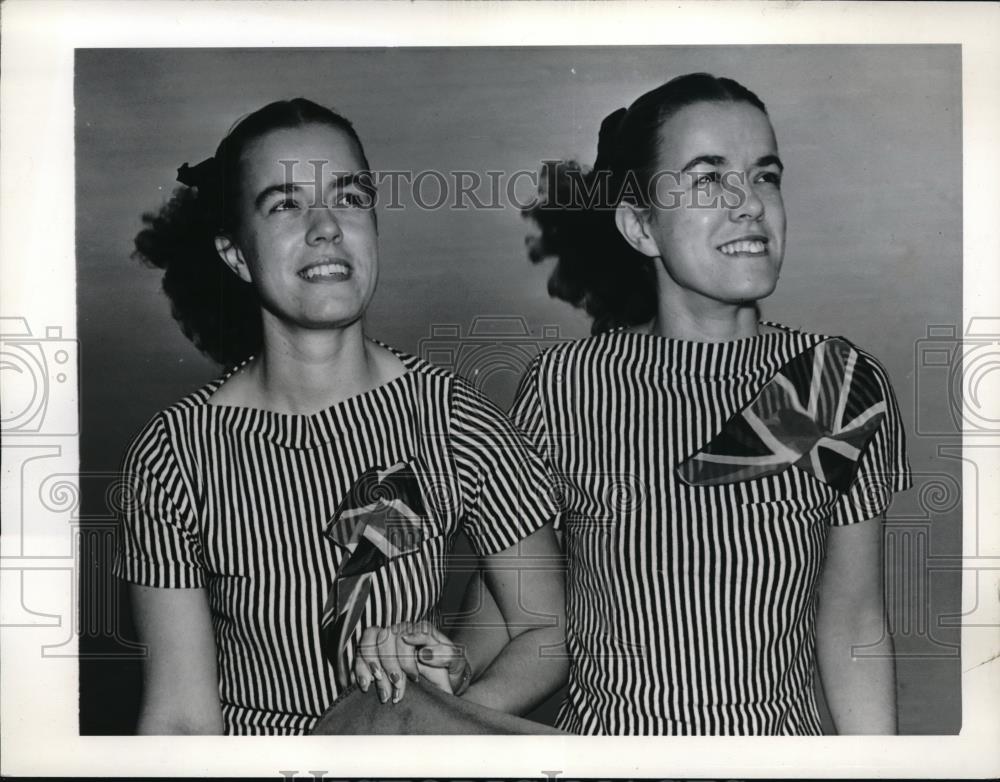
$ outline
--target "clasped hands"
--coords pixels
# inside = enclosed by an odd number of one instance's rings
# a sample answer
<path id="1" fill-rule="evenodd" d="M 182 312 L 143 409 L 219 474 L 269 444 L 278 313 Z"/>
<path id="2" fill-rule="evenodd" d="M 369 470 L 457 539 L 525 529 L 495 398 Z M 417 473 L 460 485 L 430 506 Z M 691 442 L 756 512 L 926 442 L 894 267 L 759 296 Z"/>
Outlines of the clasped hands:
<path id="1" fill-rule="evenodd" d="M 425 621 L 401 623 L 388 627 L 369 627 L 364 630 L 357 648 L 353 666 L 353 677 L 362 691 L 367 692 L 374 683 L 380 702 L 397 703 L 404 697 L 407 680 L 416 682 L 421 678 L 449 694 L 461 695 L 471 681 L 471 669 L 462 647 L 455 644 L 431 623 Z"/>

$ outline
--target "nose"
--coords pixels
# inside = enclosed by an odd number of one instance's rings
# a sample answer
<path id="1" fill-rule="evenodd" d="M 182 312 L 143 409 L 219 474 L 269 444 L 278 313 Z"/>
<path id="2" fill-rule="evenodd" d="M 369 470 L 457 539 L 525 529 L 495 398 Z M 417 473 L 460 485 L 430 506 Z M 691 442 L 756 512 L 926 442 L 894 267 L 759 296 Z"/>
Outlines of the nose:
<path id="1" fill-rule="evenodd" d="M 342 233 L 340 223 L 333 209 L 324 205 L 314 206 L 310 207 L 309 218 L 309 224 L 306 239 L 308 244 L 313 245 L 323 242 L 338 242 L 342 237 Z"/>
<path id="2" fill-rule="evenodd" d="M 735 221 L 749 220 L 758 221 L 764 216 L 765 206 L 753 184 L 745 179 L 739 190 L 740 197 L 735 207 L 730 210 L 730 217 Z"/>

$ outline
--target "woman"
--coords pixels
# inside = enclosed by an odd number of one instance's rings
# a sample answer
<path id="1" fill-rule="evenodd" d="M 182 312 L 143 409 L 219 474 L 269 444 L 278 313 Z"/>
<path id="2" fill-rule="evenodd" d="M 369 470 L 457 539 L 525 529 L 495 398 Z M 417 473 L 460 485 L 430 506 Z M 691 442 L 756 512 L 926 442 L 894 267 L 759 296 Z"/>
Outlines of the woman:
<path id="1" fill-rule="evenodd" d="M 528 212 L 541 229 L 531 259 L 557 258 L 549 292 L 587 310 L 594 320 L 592 338 L 555 347 L 538 357 L 523 380 L 510 415 L 546 457 L 564 498 L 559 524 L 568 560 L 567 642 L 571 658 L 569 689 L 556 725 L 564 730 L 591 734 L 816 734 L 822 731 L 812 684 L 818 666 L 835 729 L 841 733 L 895 733 L 893 646 L 886 639 L 882 588 L 881 519 L 892 493 L 910 486 L 902 427 L 886 372 L 873 357 L 847 342 L 760 321 L 759 302 L 774 290 L 783 259 L 786 219 L 781 192 L 782 164 L 766 108 L 759 98 L 734 80 L 690 73 L 654 89 L 603 121 L 594 170 L 585 173 L 573 163 L 550 168 L 541 201 Z M 464 633 L 502 645 L 507 634 L 486 630 L 492 619 L 489 603 Z M 881 641 L 880 656 L 853 659 L 852 647 Z"/>
<path id="2" fill-rule="evenodd" d="M 522 667 L 542 646 L 561 643 L 561 622 L 540 628 L 525 612 L 561 616 L 564 595 L 558 569 L 527 572 L 533 606 L 518 598 L 517 575 L 503 555 L 559 556 L 550 523 L 555 507 L 533 487 L 543 482 L 543 467 L 498 411 L 458 378 L 365 337 L 363 315 L 375 290 L 378 262 L 376 223 L 369 167 L 359 138 L 347 119 L 308 100 L 272 102 L 239 122 L 205 163 L 180 169 L 182 188 L 136 239 L 138 255 L 165 271 L 164 286 L 185 334 L 210 357 L 236 368 L 153 418 L 132 444 L 124 461 L 136 498 L 124 520 L 115 572 L 133 584 L 133 604 L 140 636 L 148 648 L 140 733 L 306 733 L 354 679 L 366 687 L 374 680 L 380 700 L 398 699 L 406 682 L 398 667 L 381 667 L 358 652 L 397 642 L 391 627 L 415 646 L 447 651 L 449 669 L 414 663 L 407 668 L 484 705 L 507 712 L 522 712 L 560 685 L 560 665 Z M 474 548 L 486 558 L 488 577 L 512 640 L 474 682 L 433 626 L 445 577 L 444 558 L 463 525 Z"/>
<path id="3" fill-rule="evenodd" d="M 672 80 L 611 115 L 603 122 L 591 184 L 605 176 L 610 198 L 584 214 L 553 197 L 530 212 L 543 231 L 533 257 L 558 257 L 549 290 L 587 309 L 594 318 L 594 338 L 552 349 L 532 365 L 511 415 L 539 446 L 565 484 L 562 526 L 569 563 L 567 622 L 572 664 L 568 697 L 558 725 L 583 733 L 816 734 L 821 726 L 812 691 L 817 662 L 833 719 L 840 733 L 895 733 L 894 672 L 890 646 L 879 659 L 852 660 L 852 646 L 877 642 L 885 633 L 881 562 L 881 517 L 891 493 L 909 486 L 901 423 L 886 373 L 875 359 L 846 342 L 760 322 L 759 304 L 776 286 L 784 252 L 785 216 L 780 186 L 783 168 L 765 105 L 736 81 L 692 73 Z M 564 195 L 572 167 L 549 185 L 551 195 Z M 629 489 L 627 496 L 607 494 L 614 477 Z"/>

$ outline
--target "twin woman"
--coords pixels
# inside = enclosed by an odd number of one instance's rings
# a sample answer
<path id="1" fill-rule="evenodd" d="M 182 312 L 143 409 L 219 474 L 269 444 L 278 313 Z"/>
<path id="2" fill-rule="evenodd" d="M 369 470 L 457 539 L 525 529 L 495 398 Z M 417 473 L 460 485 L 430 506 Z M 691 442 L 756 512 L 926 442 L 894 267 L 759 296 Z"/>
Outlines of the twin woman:
<path id="1" fill-rule="evenodd" d="M 765 104 L 733 79 L 690 73 L 669 81 L 604 119 L 593 169 L 567 164 L 553 168 L 531 215 L 541 230 L 532 259 L 556 258 L 549 290 L 593 317 L 593 336 L 546 350 L 531 365 L 506 416 L 460 377 L 366 337 L 364 317 L 378 277 L 377 221 L 365 149 L 347 118 L 302 98 L 269 104 L 238 122 L 204 163 L 180 168 L 182 187 L 136 238 L 138 255 L 164 271 L 164 288 L 184 333 L 228 372 L 154 417 L 131 444 L 124 462 L 136 500 L 122 519 L 116 574 L 131 583 L 137 628 L 148 649 L 140 733 L 300 734 L 315 731 L 327 712 L 377 722 L 405 705 L 426 711 L 426 725 L 460 724 L 455 715 L 525 714 L 568 681 L 556 728 L 579 734 L 806 735 L 822 732 L 813 687 L 818 672 L 838 733 L 895 733 L 895 683 L 892 656 L 854 660 L 851 648 L 883 637 L 881 525 L 891 494 L 910 484 L 901 423 L 887 375 L 877 360 L 848 341 L 761 321 L 759 304 L 777 285 L 784 252 L 783 166 Z M 438 626 L 446 557 L 460 529 L 482 561 L 481 577 L 471 583 L 472 619 L 449 638 Z"/>

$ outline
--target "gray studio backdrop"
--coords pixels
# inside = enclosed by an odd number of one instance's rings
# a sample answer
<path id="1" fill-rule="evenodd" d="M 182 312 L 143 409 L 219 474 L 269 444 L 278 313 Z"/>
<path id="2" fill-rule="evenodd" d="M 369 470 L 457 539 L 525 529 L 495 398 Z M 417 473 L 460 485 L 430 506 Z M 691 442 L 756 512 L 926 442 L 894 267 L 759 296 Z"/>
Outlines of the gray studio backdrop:
<path id="1" fill-rule="evenodd" d="M 525 234 L 530 229 L 508 197 L 527 199 L 531 183 L 510 175 L 537 170 L 542 160 L 573 157 L 592 163 L 601 118 L 672 76 L 698 69 L 731 76 L 750 86 L 768 104 L 786 169 L 784 192 L 790 226 L 784 270 L 778 290 L 766 303 L 765 317 L 809 330 L 845 336 L 881 358 L 893 379 L 906 424 L 915 488 L 895 500 L 889 514 L 887 557 L 893 631 L 898 652 L 900 727 L 904 733 L 956 733 L 960 727 L 959 574 L 934 567 L 945 557 L 961 554 L 960 440 L 950 414 L 948 385 L 956 335 L 962 333 L 961 50 L 956 46 L 755 46 L 755 47 L 423 48 L 365 50 L 77 50 L 75 103 L 77 288 L 82 373 L 82 472 L 96 477 L 115 470 L 128 441 L 150 416 L 218 373 L 215 365 L 199 355 L 180 333 L 159 290 L 159 274 L 129 259 L 141 212 L 159 207 L 175 187 L 175 169 L 208 156 L 233 121 L 267 102 L 300 95 L 335 107 L 355 122 L 374 168 L 388 171 L 505 172 L 498 209 L 417 208 L 412 188 L 399 187 L 400 209 L 383 209 L 380 218 L 381 282 L 366 321 L 371 335 L 474 376 L 484 391 L 505 406 L 510 400 L 526 356 L 554 340 L 588 334 L 588 319 L 561 302 L 548 298 L 545 285 L 550 268 L 530 266 L 525 256 Z M 93 545 L 84 555 L 93 559 L 82 586 L 86 603 L 110 614 L 90 627 L 81 643 L 81 731 L 85 733 L 128 733 L 139 693 L 139 666 L 124 594 L 109 581 L 107 550 Z M 107 493 L 85 481 L 83 517 L 106 518 Z M 438 179 L 428 176 L 421 181 L 423 203 L 438 201 Z M 86 600 L 87 592 L 108 594 L 107 601 Z M 489 185 L 478 192 L 488 202 Z"/>

